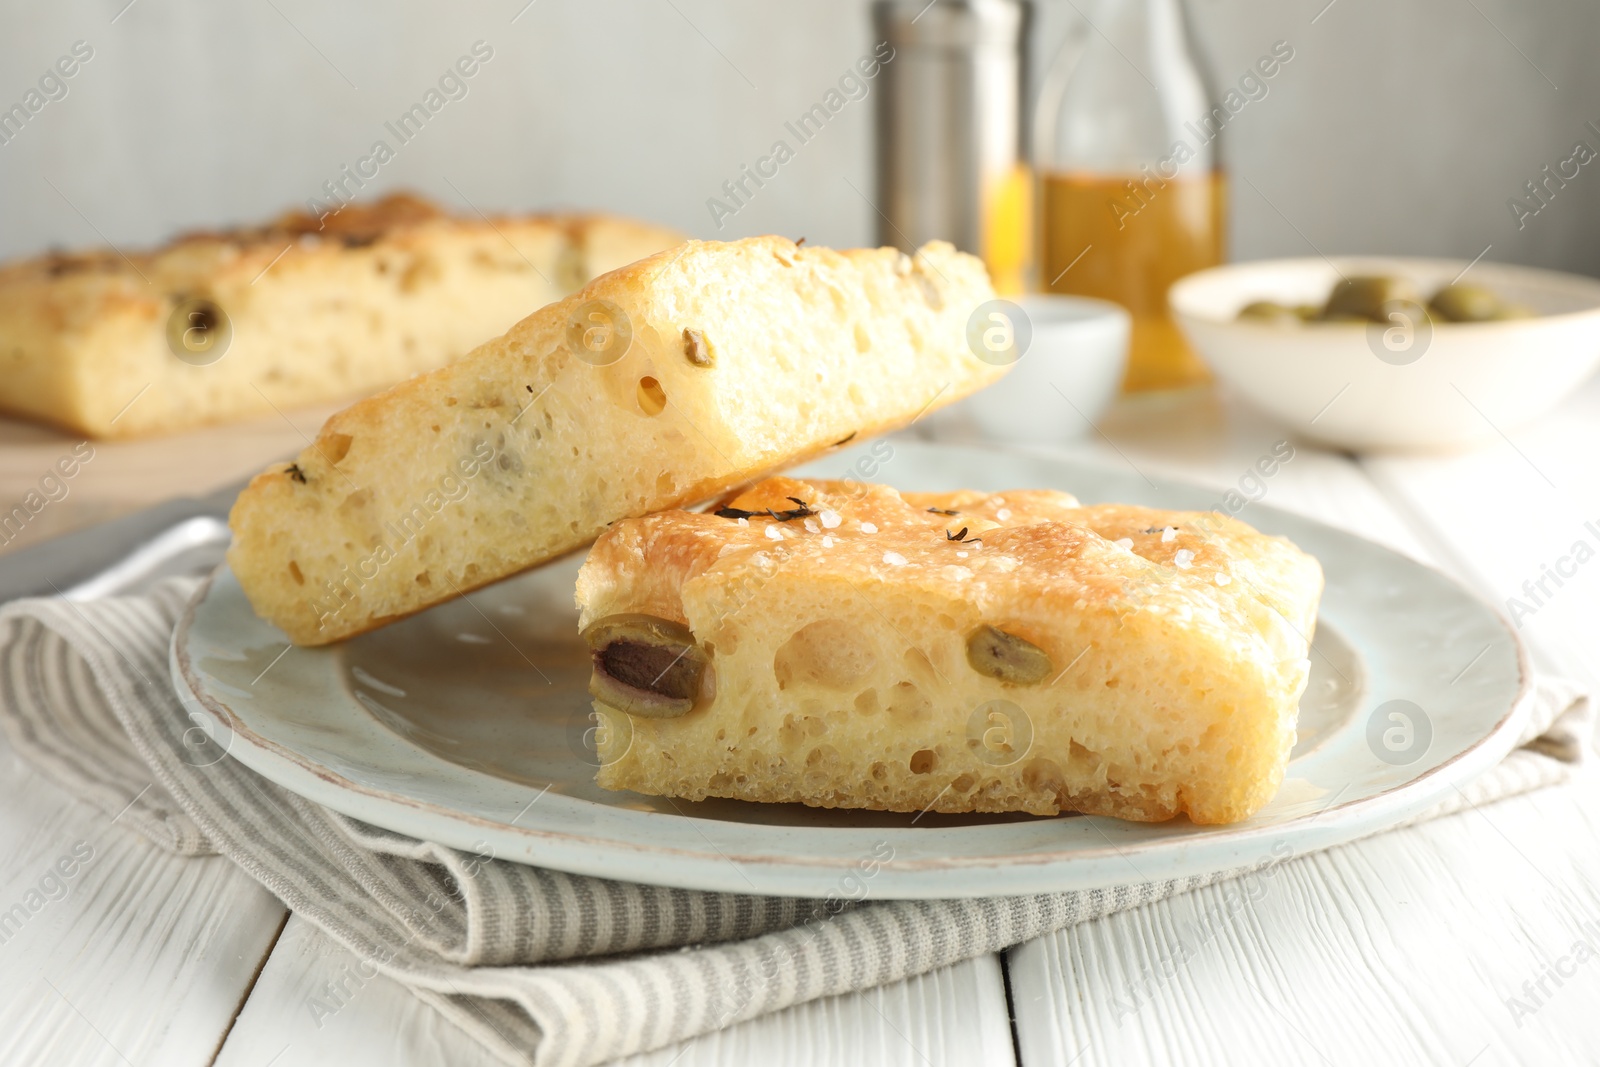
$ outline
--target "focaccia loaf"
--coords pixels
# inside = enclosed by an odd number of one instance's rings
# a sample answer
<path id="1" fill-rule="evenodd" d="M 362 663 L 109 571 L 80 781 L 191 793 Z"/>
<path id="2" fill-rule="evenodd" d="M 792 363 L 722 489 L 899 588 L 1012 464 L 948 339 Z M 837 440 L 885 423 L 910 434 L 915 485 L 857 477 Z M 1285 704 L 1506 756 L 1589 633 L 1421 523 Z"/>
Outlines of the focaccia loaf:
<path id="1" fill-rule="evenodd" d="M 965 340 L 968 318 L 993 295 L 982 262 L 939 242 L 910 257 L 891 249 L 838 252 L 768 236 L 727 243 L 692 242 L 602 277 L 565 301 L 544 308 L 462 359 L 368 399 L 332 417 L 296 462 L 259 475 L 234 506 L 229 562 L 256 610 L 300 644 L 322 644 L 366 630 L 582 546 L 615 520 L 700 501 L 854 438 L 899 427 L 996 379 L 1004 370 L 975 356 Z"/>
<path id="2" fill-rule="evenodd" d="M 115 251 L 49 255 L 0 267 L 0 411 L 48 422 L 96 437 L 125 437 L 262 415 L 282 409 L 355 397 L 438 366 L 502 332 L 532 310 L 569 294 L 593 277 L 678 243 L 683 237 L 663 228 L 601 216 L 454 217 L 415 197 L 398 193 L 368 206 L 353 204 L 322 221 L 295 212 L 259 228 L 188 235 L 153 253 L 125 257 Z"/>
<path id="3" fill-rule="evenodd" d="M 1067 494 L 1044 491 L 900 495 L 888 487 L 773 478 L 736 497 L 717 513 L 672 512 L 619 522 L 598 539 L 580 573 L 577 594 L 583 630 L 593 652 L 601 787 L 697 800 L 709 797 L 902 811 L 1088 813 L 1152 822 L 1184 814 L 1198 824 L 1244 820 L 1276 793 L 1292 746 L 1322 579 L 1319 564 L 1289 543 L 1219 515 L 1111 505 L 1081 507 Z"/>

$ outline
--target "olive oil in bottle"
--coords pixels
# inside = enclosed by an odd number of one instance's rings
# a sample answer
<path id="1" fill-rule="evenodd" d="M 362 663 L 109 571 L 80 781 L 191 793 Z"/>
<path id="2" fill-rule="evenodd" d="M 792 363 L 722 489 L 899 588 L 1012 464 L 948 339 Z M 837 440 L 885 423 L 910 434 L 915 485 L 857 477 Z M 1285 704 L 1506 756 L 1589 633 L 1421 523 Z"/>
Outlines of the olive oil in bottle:
<path id="1" fill-rule="evenodd" d="M 1194 58 L 1178 0 L 1101 0 L 1068 39 L 1042 87 L 1035 118 L 1036 166 L 1039 173 L 1039 282 L 1044 291 L 1100 297 L 1124 305 L 1134 318 L 1125 390 L 1177 388 L 1209 380 L 1207 370 L 1186 344 L 1167 310 L 1166 291 L 1180 276 L 1220 263 L 1224 258 L 1225 193 L 1211 93 Z"/>
<path id="2" fill-rule="evenodd" d="M 1222 262 L 1226 187 L 1219 171 L 1190 176 L 1180 174 L 1166 182 L 1153 172 L 1124 177 L 1078 172 L 1045 173 L 1041 177 L 1041 279 L 1047 291 L 1099 297 L 1124 305 L 1132 315 L 1129 364 L 1124 386 L 1129 390 L 1179 387 L 1208 380 L 1207 370 L 1189 348 L 1167 311 L 1166 291 L 1179 277 Z"/>

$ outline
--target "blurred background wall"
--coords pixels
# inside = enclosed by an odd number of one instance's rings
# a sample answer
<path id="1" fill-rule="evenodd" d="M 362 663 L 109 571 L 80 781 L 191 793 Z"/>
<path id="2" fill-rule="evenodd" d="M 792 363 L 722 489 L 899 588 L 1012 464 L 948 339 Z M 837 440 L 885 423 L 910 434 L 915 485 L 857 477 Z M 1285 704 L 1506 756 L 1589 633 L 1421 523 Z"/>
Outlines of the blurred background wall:
<path id="1" fill-rule="evenodd" d="M 18 103 L 81 40 L 94 52 L 0 150 L 0 256 L 113 241 L 124 248 L 154 243 L 176 230 L 257 220 L 313 197 L 382 138 L 397 149 L 364 193 L 412 186 L 466 212 L 582 206 L 649 217 L 707 238 L 774 232 L 840 246 L 873 241 L 872 96 L 849 103 L 813 140 L 798 146 L 783 124 L 812 107 L 873 44 L 865 0 L 501 0 L 445 4 L 261 0 L 73 0 L 45 3 L 6 0 L 0 8 L 0 109 Z M 1233 174 L 1233 259 L 1348 251 L 1478 256 L 1600 274 L 1600 162 L 1586 167 L 1520 228 L 1506 202 L 1583 140 L 1600 151 L 1600 74 L 1600 4 L 1574 0 L 1188 0 L 1204 57 L 1225 85 L 1280 39 L 1292 44 L 1296 58 L 1230 125 L 1226 159 Z M 479 40 L 493 53 L 413 138 L 403 145 L 384 127 L 419 100 Z M 719 230 L 705 202 L 783 137 L 796 155 Z M 1035 47 L 1038 74 L 1089 0 L 1039 0 Z"/>

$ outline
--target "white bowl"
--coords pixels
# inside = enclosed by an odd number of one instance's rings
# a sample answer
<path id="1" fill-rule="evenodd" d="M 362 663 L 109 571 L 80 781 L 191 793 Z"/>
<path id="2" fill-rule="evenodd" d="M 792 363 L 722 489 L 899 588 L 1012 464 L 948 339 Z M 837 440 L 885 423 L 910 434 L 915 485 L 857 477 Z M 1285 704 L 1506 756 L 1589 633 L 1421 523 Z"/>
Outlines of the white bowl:
<path id="1" fill-rule="evenodd" d="M 1251 302 L 1267 299 L 1287 304 L 1322 304 L 1340 275 L 1379 274 L 1412 279 L 1426 296 L 1461 275 L 1469 261 L 1381 257 L 1334 257 L 1261 261 L 1207 269 L 1181 279 L 1169 291 L 1169 305 L 1189 341 L 1222 380 L 1250 402 L 1307 438 L 1349 450 L 1455 448 L 1492 440 L 1546 412 L 1586 379 L 1600 360 L 1600 280 L 1526 267 L 1480 262 L 1471 266 L 1466 279 L 1531 308 L 1539 317 L 1486 323 L 1445 323 L 1410 331 L 1357 323 L 1276 323 L 1236 320 L 1237 311 Z"/>
<path id="2" fill-rule="evenodd" d="M 1127 360 L 1130 319 L 1128 312 L 1112 302 L 1084 297 L 1038 294 L 1018 297 L 1011 307 L 1021 309 L 1014 327 L 1021 353 L 1008 373 L 996 383 L 939 414 L 939 426 L 955 428 L 954 436 L 976 435 L 991 441 L 1043 445 L 1066 442 L 1085 435 L 1117 396 Z"/>

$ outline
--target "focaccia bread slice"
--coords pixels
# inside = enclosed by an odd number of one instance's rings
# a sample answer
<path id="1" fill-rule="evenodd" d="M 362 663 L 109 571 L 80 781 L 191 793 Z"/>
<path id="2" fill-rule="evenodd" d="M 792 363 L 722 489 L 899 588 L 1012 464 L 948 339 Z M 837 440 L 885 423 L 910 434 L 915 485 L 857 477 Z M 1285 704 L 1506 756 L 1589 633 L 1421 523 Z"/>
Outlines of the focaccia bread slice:
<path id="1" fill-rule="evenodd" d="M 994 296 L 981 261 L 936 242 L 912 258 L 892 249 L 839 252 L 767 236 L 728 243 L 692 242 L 602 277 L 573 297 L 542 309 L 461 360 L 397 386 L 333 416 L 294 464 L 278 466 L 255 479 L 233 508 L 230 563 L 257 612 L 302 644 L 322 644 L 366 630 L 580 547 L 615 520 L 700 501 L 845 442 L 908 424 L 923 412 L 971 393 L 1004 373 L 969 350 L 965 328 L 976 307 Z"/>
<path id="2" fill-rule="evenodd" d="M 716 513 L 669 512 L 618 523 L 598 539 L 580 573 L 576 596 L 595 664 L 590 688 L 606 727 L 598 732 L 601 787 L 696 800 L 709 797 L 902 811 L 1089 813 L 1153 822 L 1184 814 L 1198 824 L 1244 820 L 1276 793 L 1290 752 L 1322 581 L 1319 564 L 1288 542 L 1221 515 L 1114 505 L 1080 507 L 1068 494 L 1045 491 L 901 495 L 888 487 L 773 478 L 739 495 Z"/>
<path id="3" fill-rule="evenodd" d="M 443 364 L 504 331 L 531 311 L 575 291 L 594 277 L 681 242 L 682 236 L 664 228 L 603 216 L 567 215 L 486 218 L 451 216 L 416 196 L 396 194 L 369 205 L 352 204 L 323 220 L 295 212 L 259 228 L 187 235 L 153 253 L 125 257 L 115 251 L 48 255 L 0 267 L 0 410 L 98 437 L 126 437 L 254 416 L 362 395 Z"/>

